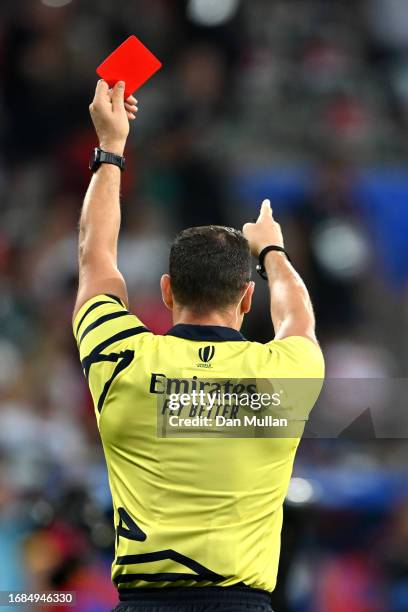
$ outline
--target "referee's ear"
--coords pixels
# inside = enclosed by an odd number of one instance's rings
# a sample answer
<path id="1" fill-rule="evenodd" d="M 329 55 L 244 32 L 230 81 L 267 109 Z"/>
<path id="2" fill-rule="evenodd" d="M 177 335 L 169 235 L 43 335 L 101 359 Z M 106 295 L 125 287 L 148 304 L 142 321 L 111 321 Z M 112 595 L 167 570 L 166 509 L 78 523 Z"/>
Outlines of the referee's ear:
<path id="1" fill-rule="evenodd" d="M 251 281 L 247 283 L 245 292 L 241 300 L 240 305 L 240 309 L 242 315 L 246 314 L 250 311 L 252 303 L 252 299 L 255 287 L 255 282 Z"/>
<path id="2" fill-rule="evenodd" d="M 170 277 L 167 273 L 162 275 L 160 282 L 161 291 L 162 295 L 162 299 L 166 307 L 167 308 L 172 311 L 174 306 L 174 302 L 173 295 L 171 287 Z"/>

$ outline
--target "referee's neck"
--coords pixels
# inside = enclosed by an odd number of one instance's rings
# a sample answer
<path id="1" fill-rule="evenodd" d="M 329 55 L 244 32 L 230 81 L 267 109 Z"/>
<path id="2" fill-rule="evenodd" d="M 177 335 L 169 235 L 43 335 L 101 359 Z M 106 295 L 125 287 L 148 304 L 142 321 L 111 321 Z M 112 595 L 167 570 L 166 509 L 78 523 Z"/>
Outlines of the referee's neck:
<path id="1" fill-rule="evenodd" d="M 218 326 L 227 327 L 238 330 L 241 328 L 243 317 L 237 313 L 235 309 L 228 309 L 221 311 L 200 312 L 194 311 L 188 308 L 179 307 L 175 307 L 173 311 L 173 325 L 182 324 L 200 325 L 211 326 Z"/>

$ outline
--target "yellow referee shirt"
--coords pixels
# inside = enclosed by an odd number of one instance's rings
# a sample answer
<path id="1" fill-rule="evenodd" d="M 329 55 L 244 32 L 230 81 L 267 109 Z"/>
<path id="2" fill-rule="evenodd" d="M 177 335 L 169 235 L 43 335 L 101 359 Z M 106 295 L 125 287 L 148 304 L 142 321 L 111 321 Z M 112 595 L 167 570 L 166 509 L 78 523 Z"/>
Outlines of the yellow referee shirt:
<path id="1" fill-rule="evenodd" d="M 90 388 L 106 459 L 113 501 L 116 536 L 116 551 L 111 577 L 120 591 L 144 587 L 245 585 L 270 591 L 275 587 L 279 556 L 283 503 L 287 490 L 299 438 L 159 437 L 157 429 L 157 398 L 167 380 L 218 378 L 223 379 L 324 378 L 324 363 L 320 348 L 304 337 L 292 337 L 263 344 L 248 341 L 236 330 L 219 326 L 176 325 L 164 336 L 155 335 L 145 328 L 138 318 L 126 310 L 120 299 L 110 295 L 98 295 L 85 302 L 74 320 L 74 334 L 79 348 L 81 363 Z"/>

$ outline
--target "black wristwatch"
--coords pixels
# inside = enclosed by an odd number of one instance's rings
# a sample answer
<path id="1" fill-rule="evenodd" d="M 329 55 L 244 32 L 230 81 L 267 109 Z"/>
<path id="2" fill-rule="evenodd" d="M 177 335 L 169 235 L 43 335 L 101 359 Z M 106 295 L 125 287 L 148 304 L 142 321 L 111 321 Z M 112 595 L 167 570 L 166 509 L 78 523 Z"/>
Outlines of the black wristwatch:
<path id="1" fill-rule="evenodd" d="M 265 257 L 269 251 L 277 251 L 283 253 L 287 258 L 290 263 L 292 263 L 291 258 L 283 247 L 275 245 L 270 245 L 261 250 L 259 257 L 259 261 L 257 267 L 256 265 L 256 270 L 261 277 L 265 280 L 268 279 L 265 268 L 264 263 Z"/>
<path id="2" fill-rule="evenodd" d="M 125 157 L 113 153 L 107 152 L 98 147 L 95 147 L 92 154 L 90 162 L 89 167 L 92 172 L 96 172 L 99 168 L 102 163 L 107 163 L 115 165 L 119 167 L 122 172 L 125 168 Z"/>

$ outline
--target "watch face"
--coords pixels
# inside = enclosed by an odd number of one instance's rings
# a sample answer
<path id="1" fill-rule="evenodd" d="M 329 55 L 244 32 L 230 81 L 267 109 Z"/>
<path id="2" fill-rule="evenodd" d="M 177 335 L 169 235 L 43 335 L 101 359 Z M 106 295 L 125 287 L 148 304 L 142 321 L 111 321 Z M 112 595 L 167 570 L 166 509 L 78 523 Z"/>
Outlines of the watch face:
<path id="1" fill-rule="evenodd" d="M 89 166 L 90 170 L 94 171 L 98 166 L 99 165 L 100 155 L 100 149 L 96 146 L 93 150 Z"/>

